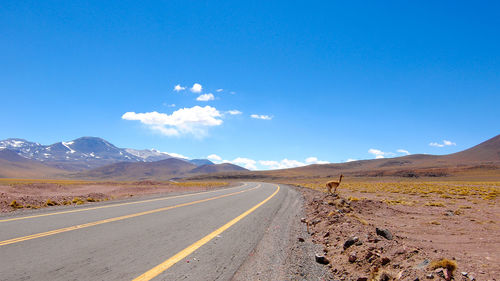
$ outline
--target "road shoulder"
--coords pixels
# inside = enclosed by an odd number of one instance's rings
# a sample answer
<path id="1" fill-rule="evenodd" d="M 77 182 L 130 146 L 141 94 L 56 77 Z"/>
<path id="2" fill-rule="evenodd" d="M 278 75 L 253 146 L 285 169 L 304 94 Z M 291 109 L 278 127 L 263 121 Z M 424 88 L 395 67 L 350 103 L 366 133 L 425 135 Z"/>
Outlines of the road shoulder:
<path id="1" fill-rule="evenodd" d="M 300 222 L 301 218 L 305 217 L 304 208 L 304 199 L 296 187 L 284 186 L 281 187 L 286 187 L 286 195 L 280 207 L 277 211 L 268 228 L 260 241 L 250 254 L 246 260 L 234 275 L 232 280 L 236 281 L 259 280 L 327 280 L 331 278 L 326 267 L 315 262 L 314 254 L 322 252 L 320 246 L 313 244 L 309 234 L 307 234 L 305 225 Z M 303 238 L 305 242 L 300 242 L 298 238 Z"/>

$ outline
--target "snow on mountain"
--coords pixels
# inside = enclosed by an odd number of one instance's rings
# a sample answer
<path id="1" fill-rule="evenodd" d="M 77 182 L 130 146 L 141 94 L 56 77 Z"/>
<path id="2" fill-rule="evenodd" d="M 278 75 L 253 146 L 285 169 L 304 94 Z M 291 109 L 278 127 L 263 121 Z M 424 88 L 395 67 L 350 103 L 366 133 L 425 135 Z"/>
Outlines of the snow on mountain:
<path id="1" fill-rule="evenodd" d="M 95 168 L 106 165 L 121 162 L 153 162 L 173 158 L 180 159 L 187 162 L 192 161 L 178 156 L 174 153 L 171 154 L 153 149 L 138 150 L 129 148 L 119 148 L 103 139 L 95 137 L 82 137 L 74 140 L 59 142 L 49 145 L 43 145 L 22 139 L 11 138 L 0 141 L 0 149 L 9 149 L 26 158 L 43 162 L 47 165 L 67 170 L 79 170 Z M 199 165 L 212 163 L 202 159 L 195 159 L 193 163 Z"/>
<path id="2" fill-rule="evenodd" d="M 149 149 L 151 150 L 146 149 L 142 150 L 139 150 L 128 148 L 125 151 L 137 157 L 141 158 L 145 162 L 149 162 L 163 160 L 168 159 L 173 157 L 168 154 L 164 152 L 159 151 L 155 149 Z"/>

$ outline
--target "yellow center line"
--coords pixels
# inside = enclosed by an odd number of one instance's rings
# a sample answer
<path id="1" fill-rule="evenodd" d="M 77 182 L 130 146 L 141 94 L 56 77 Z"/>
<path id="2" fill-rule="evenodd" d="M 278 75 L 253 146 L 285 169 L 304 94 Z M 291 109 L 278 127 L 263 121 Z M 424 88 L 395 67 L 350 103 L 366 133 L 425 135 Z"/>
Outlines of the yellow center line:
<path id="1" fill-rule="evenodd" d="M 68 227 L 45 232 L 35 234 L 2 241 L 0 241 L 0 246 L 3 246 L 24 241 L 57 234 L 70 231 L 89 227 L 103 224 L 122 220 L 136 217 L 151 214 L 169 210 L 176 208 L 187 206 L 209 201 L 226 197 L 238 194 L 259 188 L 262 185 L 260 184 L 256 186 L 256 187 L 232 193 L 226 194 L 204 199 L 199 200 L 176 205 L 132 214 L 102 220 Z"/>
<path id="2" fill-rule="evenodd" d="M 199 240 L 158 265 L 136 278 L 132 281 L 146 281 L 150 280 L 154 278 L 175 264 L 183 259 L 214 238 L 251 213 L 264 204 L 277 194 L 280 190 L 280 186 L 276 184 L 277 188 L 274 193 L 261 202 L 256 205 L 230 221 L 221 227 Z"/>
<path id="3" fill-rule="evenodd" d="M 73 213 L 87 211 L 106 208 L 122 206 L 129 205 L 159 201 L 179 198 L 197 195 L 211 193 L 215 192 L 229 190 L 244 187 L 248 184 L 246 183 L 240 186 L 229 188 L 203 192 L 185 194 L 181 195 L 151 199 L 146 200 L 115 204 L 88 208 L 73 210 L 57 212 L 29 216 L 6 219 L 0 220 L 0 222 L 7 222 L 20 220 L 27 219 L 42 217 L 55 215 Z"/>

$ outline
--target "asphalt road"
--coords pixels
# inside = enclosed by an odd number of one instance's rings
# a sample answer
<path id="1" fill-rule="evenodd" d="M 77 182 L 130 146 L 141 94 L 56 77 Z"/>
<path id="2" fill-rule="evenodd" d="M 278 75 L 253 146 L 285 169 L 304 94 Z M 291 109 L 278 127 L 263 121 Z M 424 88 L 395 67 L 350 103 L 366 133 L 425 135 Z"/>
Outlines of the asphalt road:
<path id="1" fill-rule="evenodd" d="M 210 192 L 164 197 L 148 200 L 129 201 L 125 203 L 98 204 L 67 210 L 43 210 L 26 215 L 22 214 L 0 218 L 0 280 L 229 280 L 244 262 L 262 237 L 274 215 L 281 209 L 286 198 L 298 195 L 287 187 L 264 183 L 246 183 L 237 187 Z"/>

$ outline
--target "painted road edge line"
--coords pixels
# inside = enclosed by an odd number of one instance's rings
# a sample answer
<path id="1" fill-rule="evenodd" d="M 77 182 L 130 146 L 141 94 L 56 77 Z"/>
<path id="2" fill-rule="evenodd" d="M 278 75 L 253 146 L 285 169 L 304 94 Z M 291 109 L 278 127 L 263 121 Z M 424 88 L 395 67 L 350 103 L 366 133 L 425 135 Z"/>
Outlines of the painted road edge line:
<path id="1" fill-rule="evenodd" d="M 275 196 L 280 190 L 280 186 L 276 184 L 277 188 L 274 193 L 258 204 L 241 214 L 224 225 L 201 239 L 184 249 L 179 252 L 170 258 L 134 279 L 132 281 L 148 281 L 154 278 L 163 272 L 195 251 L 202 246 L 207 243 L 220 234 L 254 211 Z"/>
<path id="2" fill-rule="evenodd" d="M 239 191 L 233 193 L 225 194 L 213 197 L 171 206 L 152 210 L 128 215 L 121 216 L 83 224 L 68 227 L 45 232 L 30 235 L 11 239 L 0 241 L 0 247 L 3 246 L 20 242 L 34 239 L 52 235 L 70 231 L 89 227 L 103 224 L 122 220 L 136 217 L 160 212 L 165 211 L 176 208 L 187 206 L 222 198 L 238 194 L 259 188 L 262 185 L 260 184 L 256 186 L 256 187 Z"/>
<path id="3" fill-rule="evenodd" d="M 150 199 L 138 201 L 114 204 L 102 206 L 93 207 L 81 209 L 64 211 L 35 215 L 28 216 L 22 217 L 17 217 L 8 219 L 4 219 L 0 220 L 0 223 L 28 219 L 42 217 L 63 214 L 74 213 L 78 212 L 94 210 L 99 209 L 129 205 L 144 203 L 159 201 L 173 199 L 210 193 L 228 190 L 245 187 L 247 183 L 242 184 L 244 185 L 234 187 L 215 190 L 202 192 L 184 194 L 180 195 Z"/>

